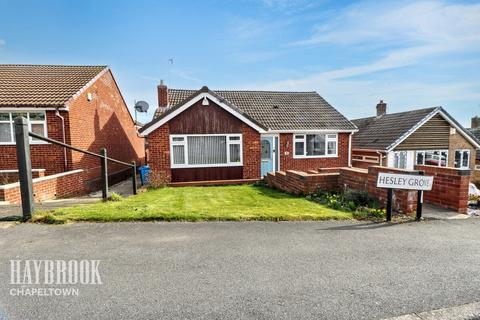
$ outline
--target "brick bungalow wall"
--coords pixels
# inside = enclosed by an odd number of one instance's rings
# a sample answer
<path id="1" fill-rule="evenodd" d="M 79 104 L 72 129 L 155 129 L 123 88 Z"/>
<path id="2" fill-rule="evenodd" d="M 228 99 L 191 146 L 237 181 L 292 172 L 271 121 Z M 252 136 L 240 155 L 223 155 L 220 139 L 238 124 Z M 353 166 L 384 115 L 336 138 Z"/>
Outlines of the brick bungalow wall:
<path id="1" fill-rule="evenodd" d="M 338 134 L 338 157 L 326 158 L 297 159 L 293 158 L 293 134 L 289 133 L 280 134 L 280 170 L 285 171 L 290 170 L 305 171 L 312 170 L 317 170 L 320 168 L 343 167 L 348 166 L 349 142 L 349 133 L 342 133 Z"/>
<path id="2" fill-rule="evenodd" d="M 101 148 L 107 148 L 107 156 L 126 162 L 136 161 L 140 162 L 144 161 L 145 154 L 144 147 L 144 139 L 138 136 L 133 120 L 129 112 L 118 87 L 110 71 L 104 74 L 70 104 L 69 109 L 70 130 L 67 138 L 72 145 L 98 153 Z M 98 159 L 78 152 L 72 152 L 72 160 L 71 169 L 83 169 L 85 173 L 85 179 L 88 184 L 90 180 L 96 181 L 100 174 L 100 163 Z M 116 172 L 127 168 L 123 166 L 109 162 L 109 172 Z M 87 96 L 90 92 L 94 98 L 89 102 Z"/>
<path id="3" fill-rule="evenodd" d="M 46 174 L 48 175 L 58 173 L 64 171 L 63 149 L 61 147 L 49 144 L 32 144 L 31 148 L 32 168 L 37 169 L 46 169 Z M 8 170 L 17 169 L 16 149 L 16 145 L 0 145 L 0 170 Z M 46 111 L 47 131 L 49 137 L 53 139 L 61 141 L 62 137 L 61 122 L 60 118 L 56 117 L 54 111 Z M 68 112 L 60 112 L 61 115 L 66 118 L 66 126 L 68 130 Z"/>
<path id="4" fill-rule="evenodd" d="M 170 156 L 169 131 L 169 126 L 168 122 L 157 129 L 148 135 L 148 150 L 149 154 L 148 163 L 150 167 L 152 172 L 151 177 L 153 183 L 160 183 L 165 182 L 167 183 L 171 181 Z"/>
<path id="5" fill-rule="evenodd" d="M 455 150 L 462 149 L 469 149 L 470 151 L 470 168 L 473 169 L 475 168 L 475 159 L 476 151 L 475 147 L 460 134 L 458 132 L 450 135 L 449 140 L 449 157 L 448 166 L 450 167 L 454 167 L 455 159 Z"/>
<path id="6" fill-rule="evenodd" d="M 242 124 L 243 153 L 243 179 L 251 179 L 260 178 L 261 172 L 261 153 L 260 134 L 252 128 L 245 124 Z"/>
<path id="7" fill-rule="evenodd" d="M 84 193 L 83 187 L 83 170 L 74 170 L 71 171 L 43 177 L 33 179 L 33 189 L 35 201 L 38 202 L 51 199 L 68 197 Z M 0 186 L 0 201 L 6 201 L 12 204 L 17 204 L 21 203 L 20 186 L 18 182 L 11 184 Z"/>
<path id="8" fill-rule="evenodd" d="M 70 103 L 68 112 L 64 111 L 59 112 L 65 119 L 66 142 L 80 148 L 98 153 L 101 148 L 107 148 L 107 156 L 127 162 L 135 161 L 139 164 L 144 161 L 145 156 L 144 145 L 144 139 L 138 136 L 131 116 L 111 72 L 107 71 L 84 92 Z M 37 169 L 46 169 L 46 175 L 51 175 L 65 171 L 64 162 L 63 148 L 52 144 L 31 144 L 31 150 L 32 168 Z M 67 150 L 68 170 L 82 169 L 87 189 L 97 189 L 100 175 L 100 159 L 77 152 Z M 62 142 L 63 136 L 60 118 L 55 116 L 55 111 L 46 111 L 48 137 Z M 0 150 L 0 169 L 17 169 L 15 145 L 7 146 L 1 145 Z M 109 162 L 109 173 L 111 173 L 129 169 L 127 167 Z M 92 93 L 93 99 L 88 102 L 87 93 Z"/>

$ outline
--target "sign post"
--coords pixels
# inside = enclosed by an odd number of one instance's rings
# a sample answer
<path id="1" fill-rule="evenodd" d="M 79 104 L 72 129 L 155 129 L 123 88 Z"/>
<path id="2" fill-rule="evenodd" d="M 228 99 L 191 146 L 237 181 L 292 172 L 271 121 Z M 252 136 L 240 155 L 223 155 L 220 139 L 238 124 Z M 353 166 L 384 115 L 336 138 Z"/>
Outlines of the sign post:
<path id="1" fill-rule="evenodd" d="M 415 175 L 404 174 L 386 173 L 382 172 L 378 174 L 377 185 L 378 188 L 383 188 L 388 189 L 387 208 L 387 221 L 391 221 L 392 215 L 393 189 L 408 190 L 418 190 L 417 210 L 416 217 L 418 222 L 421 218 L 423 206 L 423 191 L 428 191 L 432 190 L 433 184 L 433 176 L 425 176 L 422 171 Z"/>

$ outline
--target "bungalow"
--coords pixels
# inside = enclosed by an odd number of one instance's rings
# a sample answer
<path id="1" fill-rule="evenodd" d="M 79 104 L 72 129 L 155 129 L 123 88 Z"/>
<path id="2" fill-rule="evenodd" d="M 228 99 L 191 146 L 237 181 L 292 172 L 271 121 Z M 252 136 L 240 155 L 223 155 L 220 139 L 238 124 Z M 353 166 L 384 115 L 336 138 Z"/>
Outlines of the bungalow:
<path id="1" fill-rule="evenodd" d="M 262 91 L 213 91 L 206 87 L 197 90 L 168 89 L 162 82 L 158 87 L 158 108 L 153 120 L 141 129 L 140 133 L 147 138 L 149 158 L 148 162 L 152 170 L 154 178 L 166 182 L 258 179 L 270 172 L 281 170 L 303 170 L 349 166 L 351 135 L 357 130 L 353 124 L 329 104 L 317 92 L 284 92 Z"/>
<path id="2" fill-rule="evenodd" d="M 29 121 L 29 127 L 32 132 L 97 153 L 102 148 L 106 148 L 110 157 L 129 162 L 133 160 L 141 161 L 144 157 L 144 139 L 139 137 L 132 117 L 109 67 L 103 66 L 28 65 L 0 65 L 0 172 L 15 172 L 17 168 L 13 121 L 18 116 L 25 116 Z M 35 171 L 44 171 L 45 175 L 50 175 L 78 169 L 84 169 L 86 184 L 95 182 L 99 177 L 99 159 L 87 155 L 31 138 L 31 152 L 32 166 Z M 124 169 L 109 163 L 111 173 Z"/>
<path id="3" fill-rule="evenodd" d="M 441 107 L 423 109 L 391 114 L 387 114 L 387 104 L 382 101 L 377 105 L 377 116 L 367 118 L 351 120 L 358 127 L 359 131 L 353 138 L 352 156 L 353 166 L 366 167 L 379 164 L 385 166 L 412 170 L 416 164 L 467 169 L 473 169 L 475 165 L 475 159 L 476 149 L 480 148 L 480 143 L 469 131 L 464 128 Z"/>

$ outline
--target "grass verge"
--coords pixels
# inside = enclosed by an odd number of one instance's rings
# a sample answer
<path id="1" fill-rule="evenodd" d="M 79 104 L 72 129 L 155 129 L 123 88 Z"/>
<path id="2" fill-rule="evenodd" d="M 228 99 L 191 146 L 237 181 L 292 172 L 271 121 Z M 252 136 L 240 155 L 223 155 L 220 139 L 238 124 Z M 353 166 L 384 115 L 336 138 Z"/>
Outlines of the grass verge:
<path id="1" fill-rule="evenodd" d="M 58 224 L 74 221 L 89 221 L 102 222 L 125 221 L 150 221 L 154 220 L 167 221 L 236 221 L 253 220 L 276 221 L 317 220 L 345 220 L 352 219 L 352 213 L 335 210 L 301 197 L 297 197 L 275 190 L 261 186 L 246 185 L 239 186 L 193 187 L 164 188 L 152 190 L 115 202 L 110 201 L 87 205 L 56 209 L 52 211 L 36 213 L 33 218 L 33 222 L 38 222 Z"/>

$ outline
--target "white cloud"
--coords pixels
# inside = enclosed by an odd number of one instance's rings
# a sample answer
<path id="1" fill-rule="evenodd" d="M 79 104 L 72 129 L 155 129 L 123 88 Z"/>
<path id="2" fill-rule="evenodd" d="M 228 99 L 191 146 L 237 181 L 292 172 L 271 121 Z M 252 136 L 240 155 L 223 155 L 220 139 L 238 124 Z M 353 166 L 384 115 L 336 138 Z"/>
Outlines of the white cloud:
<path id="1" fill-rule="evenodd" d="M 367 116 L 373 114 L 373 108 L 380 98 L 391 102 L 391 111 L 399 111 L 414 107 L 430 106 L 456 104 L 453 112 L 461 121 L 465 121 L 473 106 L 477 107 L 480 99 L 480 79 L 469 81 L 456 74 L 451 57 L 460 54 L 474 54 L 480 51 L 480 4 L 451 4 L 443 2 L 426 1 L 400 4 L 396 3 L 381 4 L 369 2 L 348 7 L 330 20 L 317 25 L 310 37 L 291 43 L 291 48 L 300 49 L 317 46 L 339 50 L 348 50 L 357 48 L 368 56 L 377 57 L 380 52 L 384 55 L 367 63 L 356 65 L 351 65 L 327 71 L 305 73 L 301 76 L 263 83 L 249 84 L 244 87 L 274 90 L 317 90 L 349 117 Z M 442 63 L 441 68 L 451 64 L 449 79 L 431 77 L 429 82 L 398 76 L 402 73 L 389 73 L 389 81 L 372 73 L 410 66 L 425 67 L 425 62 L 431 62 L 433 57 Z M 352 78 L 370 74 L 368 81 L 364 78 Z M 430 70 L 435 74 L 435 66 L 430 66 Z M 457 77 L 457 81 L 451 81 L 452 77 Z M 473 65 L 478 68 L 478 62 Z"/>

